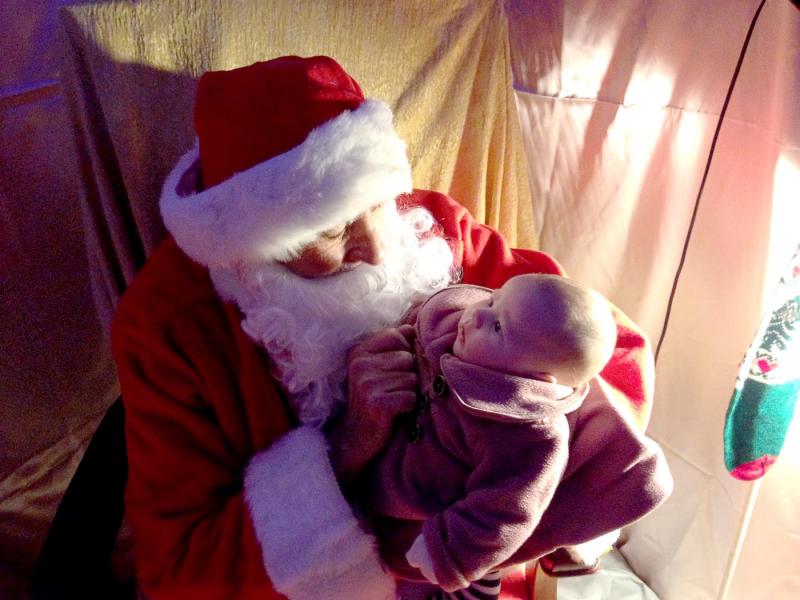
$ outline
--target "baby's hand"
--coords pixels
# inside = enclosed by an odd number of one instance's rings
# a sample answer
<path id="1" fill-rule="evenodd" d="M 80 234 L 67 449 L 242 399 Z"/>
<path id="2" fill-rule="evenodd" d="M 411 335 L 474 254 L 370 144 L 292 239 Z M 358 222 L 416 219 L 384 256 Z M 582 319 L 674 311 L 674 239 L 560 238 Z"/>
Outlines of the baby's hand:
<path id="1" fill-rule="evenodd" d="M 411 547 L 406 554 L 406 559 L 411 566 L 417 568 L 424 577 L 433 584 L 438 584 L 434 571 L 431 557 L 424 542 L 424 538 L 420 533 L 417 537 Z"/>

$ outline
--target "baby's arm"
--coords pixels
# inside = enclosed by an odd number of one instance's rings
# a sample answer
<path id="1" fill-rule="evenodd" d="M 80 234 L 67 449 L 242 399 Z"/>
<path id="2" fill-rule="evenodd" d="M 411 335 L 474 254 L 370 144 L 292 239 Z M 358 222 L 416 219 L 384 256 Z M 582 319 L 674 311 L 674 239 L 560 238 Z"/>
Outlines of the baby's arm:
<path id="1" fill-rule="evenodd" d="M 423 575 L 447 591 L 454 591 L 465 587 L 508 559 L 531 535 L 552 498 L 567 460 L 567 425 L 564 419 L 546 429 L 535 429 L 529 424 L 482 420 L 484 430 L 466 440 L 474 450 L 476 466 L 467 483 L 466 496 L 424 523 L 421 535 L 407 555 L 410 564 L 419 568 Z"/>

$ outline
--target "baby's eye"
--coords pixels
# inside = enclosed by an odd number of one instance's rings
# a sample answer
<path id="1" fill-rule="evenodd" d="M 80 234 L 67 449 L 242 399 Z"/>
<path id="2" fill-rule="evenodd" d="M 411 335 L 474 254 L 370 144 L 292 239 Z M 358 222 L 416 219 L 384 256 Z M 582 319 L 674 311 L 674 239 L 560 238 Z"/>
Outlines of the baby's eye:
<path id="1" fill-rule="evenodd" d="M 502 329 L 501 324 L 499 321 L 495 321 L 494 326 L 494 330 L 495 332 L 500 333 Z"/>

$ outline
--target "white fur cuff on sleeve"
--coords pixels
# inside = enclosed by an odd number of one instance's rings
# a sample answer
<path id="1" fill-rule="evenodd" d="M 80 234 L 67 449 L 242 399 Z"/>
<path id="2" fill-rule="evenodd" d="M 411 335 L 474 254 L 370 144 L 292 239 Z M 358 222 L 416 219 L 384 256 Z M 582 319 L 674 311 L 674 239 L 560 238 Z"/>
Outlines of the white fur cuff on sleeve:
<path id="1" fill-rule="evenodd" d="M 395 599 L 394 582 L 381 566 L 372 538 L 361 529 L 349 506 L 343 497 L 329 462 L 327 444 L 321 432 L 309 427 L 300 427 L 286 435 L 269 448 L 253 457 L 245 472 L 244 494 L 260 544 L 265 568 L 276 590 L 293 600 L 300 600 L 325 598 L 329 600 L 391 600 Z"/>

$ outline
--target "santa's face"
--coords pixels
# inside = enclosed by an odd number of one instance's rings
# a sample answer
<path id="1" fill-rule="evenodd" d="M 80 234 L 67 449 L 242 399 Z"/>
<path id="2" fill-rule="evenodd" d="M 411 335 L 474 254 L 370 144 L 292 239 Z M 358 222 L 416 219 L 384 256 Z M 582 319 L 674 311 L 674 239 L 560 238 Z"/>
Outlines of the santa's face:
<path id="1" fill-rule="evenodd" d="M 221 269 L 211 273 L 218 291 L 227 299 L 235 300 L 244 314 L 242 325 L 245 332 L 267 350 L 277 377 L 289 394 L 300 419 L 308 423 L 321 423 L 328 415 L 333 405 L 344 401 L 343 384 L 346 373 L 346 353 L 356 341 L 382 328 L 395 325 L 412 304 L 447 285 L 452 274 L 453 254 L 445 240 L 437 236 L 426 236 L 435 223 L 429 212 L 416 208 L 399 215 L 392 203 L 362 215 L 343 229 L 340 236 L 326 244 L 323 238 L 303 250 L 298 258 L 285 264 L 273 263 L 245 266 L 237 271 Z M 373 242 L 367 241 L 381 235 L 378 257 Z"/>
<path id="2" fill-rule="evenodd" d="M 379 265 L 383 260 L 383 243 L 381 239 L 384 225 L 384 209 L 382 205 L 378 205 L 360 215 L 357 219 L 338 228 L 323 233 L 313 242 L 302 249 L 296 258 L 281 263 L 290 271 L 305 278 L 320 278 L 338 274 L 356 267 L 360 264 Z"/>

